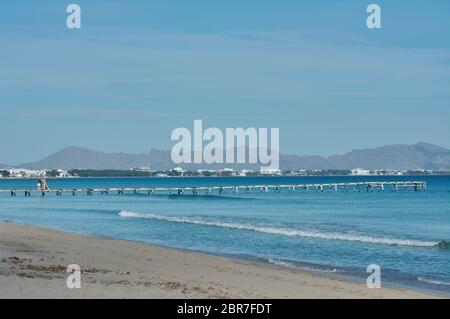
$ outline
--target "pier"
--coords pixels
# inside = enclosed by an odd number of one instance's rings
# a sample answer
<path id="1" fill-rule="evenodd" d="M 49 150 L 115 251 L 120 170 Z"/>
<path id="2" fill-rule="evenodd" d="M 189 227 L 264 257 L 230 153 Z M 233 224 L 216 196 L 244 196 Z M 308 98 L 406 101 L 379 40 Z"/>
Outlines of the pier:
<path id="1" fill-rule="evenodd" d="M 53 189 L 49 188 L 45 181 L 41 181 L 36 189 L 10 189 L 8 190 L 0 189 L 0 193 L 8 193 L 12 198 L 22 193 L 26 198 L 36 194 L 44 197 L 50 194 L 54 194 L 59 197 L 63 196 L 64 194 L 74 196 L 78 194 L 84 194 L 88 196 L 116 194 L 116 195 L 133 194 L 146 194 L 150 195 L 159 193 L 173 195 L 200 195 L 198 194 L 210 195 L 214 194 L 221 195 L 228 193 L 234 194 L 244 192 L 242 193 L 259 192 L 265 193 L 272 192 L 278 193 L 285 192 L 304 192 L 308 191 L 323 192 L 370 192 L 399 191 L 414 191 L 412 192 L 426 191 L 428 185 L 423 181 L 411 181 L 369 182 L 331 183 L 315 184 L 294 184 L 266 185 L 268 184 L 254 185 L 218 186 L 184 187 L 163 187 L 133 188 L 127 187 L 71 189 Z"/>

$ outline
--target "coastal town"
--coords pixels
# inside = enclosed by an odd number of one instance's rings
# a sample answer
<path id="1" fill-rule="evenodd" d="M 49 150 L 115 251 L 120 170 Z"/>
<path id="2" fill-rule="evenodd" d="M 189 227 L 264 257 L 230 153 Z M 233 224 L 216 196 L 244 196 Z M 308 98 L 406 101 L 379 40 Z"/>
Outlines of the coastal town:
<path id="1" fill-rule="evenodd" d="M 131 168 L 128 170 L 113 170 L 73 169 L 69 170 L 57 169 L 43 169 L 39 170 L 20 168 L 0 168 L 0 179 L 32 179 L 41 177 L 52 178 L 69 178 L 92 177 L 224 177 L 231 176 L 235 177 L 256 176 L 397 176 L 420 175 L 450 175 L 450 170 L 428 170 L 424 169 L 408 170 L 391 170 L 383 169 L 373 170 L 358 168 L 347 170 L 342 170 L 338 169 L 332 170 L 328 169 L 302 170 L 285 170 L 267 169 L 255 170 L 226 168 L 220 169 L 207 169 L 189 170 L 177 167 L 167 170 L 153 170 L 149 167 L 140 167 L 138 168 Z"/>

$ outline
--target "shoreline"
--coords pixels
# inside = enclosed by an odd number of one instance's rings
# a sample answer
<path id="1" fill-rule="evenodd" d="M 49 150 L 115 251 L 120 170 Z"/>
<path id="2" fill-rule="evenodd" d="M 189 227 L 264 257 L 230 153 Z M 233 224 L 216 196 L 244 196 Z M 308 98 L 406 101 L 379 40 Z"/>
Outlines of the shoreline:
<path id="1" fill-rule="evenodd" d="M 354 299 L 367 298 L 442 298 L 436 294 L 399 287 L 384 286 L 380 289 L 368 289 L 365 284 L 359 280 L 310 272 L 259 261 L 236 259 L 219 255 L 168 248 L 145 243 L 101 237 L 89 236 L 0 221 L 0 298 L 193 298 L 349 298 Z M 65 284 L 68 275 L 65 271 L 68 264 L 80 264 L 82 289 L 68 289 Z"/>

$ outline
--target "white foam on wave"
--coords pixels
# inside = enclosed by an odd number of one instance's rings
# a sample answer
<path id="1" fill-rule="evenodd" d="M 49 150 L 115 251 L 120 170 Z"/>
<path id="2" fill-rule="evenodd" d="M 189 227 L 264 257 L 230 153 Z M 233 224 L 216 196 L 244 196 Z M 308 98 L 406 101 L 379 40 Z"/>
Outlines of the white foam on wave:
<path id="1" fill-rule="evenodd" d="M 422 282 L 434 284 L 439 285 L 450 286 L 450 282 L 448 282 L 440 280 L 428 278 L 422 277 L 418 277 L 417 279 Z"/>
<path id="2" fill-rule="evenodd" d="M 159 220 L 172 222 L 194 224 L 203 225 L 226 228 L 252 231 L 257 232 L 276 235 L 302 237 L 329 240 L 336 240 L 356 242 L 403 246 L 428 247 L 438 246 L 439 242 L 433 241 L 426 241 L 380 237 L 376 237 L 364 235 L 336 233 L 330 232 L 330 233 L 318 231 L 306 231 L 284 228 L 257 226 L 249 224 L 234 223 L 203 220 L 197 218 L 178 216 L 168 216 L 145 213 L 140 213 L 128 211 L 121 211 L 118 216 L 132 218 L 143 218 Z"/>
<path id="3" fill-rule="evenodd" d="M 339 271 L 336 269 L 323 269 L 311 267 L 303 266 L 297 266 L 296 264 L 284 261 L 273 259 L 268 259 L 269 263 L 280 266 L 292 268 L 301 269 L 312 272 L 329 273 L 336 273 Z"/>

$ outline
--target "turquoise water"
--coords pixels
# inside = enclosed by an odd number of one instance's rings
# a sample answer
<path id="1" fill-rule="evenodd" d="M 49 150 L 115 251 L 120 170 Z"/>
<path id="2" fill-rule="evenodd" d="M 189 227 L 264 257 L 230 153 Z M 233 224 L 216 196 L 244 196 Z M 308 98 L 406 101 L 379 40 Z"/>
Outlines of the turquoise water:
<path id="1" fill-rule="evenodd" d="M 142 187 L 161 187 L 301 183 L 317 183 L 390 180 L 425 180 L 428 184 L 427 192 L 373 192 L 349 193 L 330 191 L 321 192 L 309 191 L 260 193 L 257 189 L 249 193 L 228 191 L 223 194 L 197 195 L 140 194 L 77 196 L 65 194 L 61 197 L 51 194 L 42 199 L 37 192 L 27 199 L 20 193 L 13 199 L 7 194 L 0 194 L 0 220 L 22 223 L 80 233 L 132 240 L 179 248 L 253 259 L 320 272 L 365 279 L 368 264 L 379 264 L 382 270 L 382 282 L 450 293 L 450 177 L 434 176 L 430 177 L 295 177 L 167 178 L 73 179 L 48 180 L 49 188 Z M 36 188 L 35 180 L 0 180 L 0 189 Z"/>

